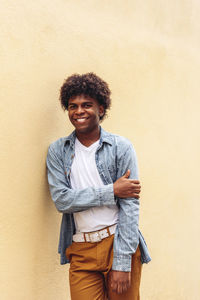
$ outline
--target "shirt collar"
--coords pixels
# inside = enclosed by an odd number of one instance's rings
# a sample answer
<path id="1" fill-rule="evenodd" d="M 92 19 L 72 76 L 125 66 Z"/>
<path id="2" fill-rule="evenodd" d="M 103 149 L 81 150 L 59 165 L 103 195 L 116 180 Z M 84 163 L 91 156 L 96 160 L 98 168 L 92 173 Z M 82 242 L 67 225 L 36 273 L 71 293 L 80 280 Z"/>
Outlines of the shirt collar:
<path id="1" fill-rule="evenodd" d="M 111 134 L 107 132 L 100 126 L 100 144 L 104 143 L 104 142 L 109 144 L 112 145 L 112 141 Z M 73 147 L 75 142 L 76 135 L 75 133 L 75 129 L 70 135 L 66 137 L 65 143 L 68 142 L 71 144 L 69 145 Z"/>

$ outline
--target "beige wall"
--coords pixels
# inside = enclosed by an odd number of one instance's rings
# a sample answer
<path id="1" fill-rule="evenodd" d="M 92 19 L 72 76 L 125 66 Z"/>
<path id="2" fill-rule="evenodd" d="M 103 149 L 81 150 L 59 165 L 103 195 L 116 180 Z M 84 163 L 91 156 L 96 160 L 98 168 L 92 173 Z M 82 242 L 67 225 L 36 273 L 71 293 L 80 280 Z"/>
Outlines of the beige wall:
<path id="1" fill-rule="evenodd" d="M 199 171 L 200 129 L 199 131 L 200 63 L 199 47 L 200 43 L 200 2 L 196 0 L 154 1 L 113 1 L 80 1 L 48 1 L 2 0 L 0 9 L 1 31 L 0 51 L 1 65 L 1 143 L 1 180 L 0 265 L 0 300 L 42 300 L 69 299 L 67 271 L 68 267 L 59 265 L 57 247 L 60 217 L 50 199 L 45 174 L 45 160 L 48 144 L 61 136 L 68 135 L 72 129 L 58 102 L 59 89 L 64 79 L 72 73 L 94 71 L 108 81 L 113 92 L 113 104 L 109 117 L 103 124 L 105 129 L 127 136 L 134 143 L 138 156 L 142 186 L 140 226 L 147 240 L 153 260 L 148 266 L 144 265 L 141 292 L 143 300 L 154 299 L 198 300 L 200 292 L 199 241 L 200 231 L 199 212 L 200 208 Z"/>

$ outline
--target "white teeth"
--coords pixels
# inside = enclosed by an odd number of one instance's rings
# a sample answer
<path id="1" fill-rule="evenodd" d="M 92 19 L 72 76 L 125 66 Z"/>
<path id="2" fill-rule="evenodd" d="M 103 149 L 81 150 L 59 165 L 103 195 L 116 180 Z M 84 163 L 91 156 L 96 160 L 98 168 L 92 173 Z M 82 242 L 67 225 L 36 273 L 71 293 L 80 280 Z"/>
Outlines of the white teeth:
<path id="1" fill-rule="evenodd" d="M 78 122 L 83 123 L 86 119 L 87 118 L 80 118 L 75 120 Z"/>

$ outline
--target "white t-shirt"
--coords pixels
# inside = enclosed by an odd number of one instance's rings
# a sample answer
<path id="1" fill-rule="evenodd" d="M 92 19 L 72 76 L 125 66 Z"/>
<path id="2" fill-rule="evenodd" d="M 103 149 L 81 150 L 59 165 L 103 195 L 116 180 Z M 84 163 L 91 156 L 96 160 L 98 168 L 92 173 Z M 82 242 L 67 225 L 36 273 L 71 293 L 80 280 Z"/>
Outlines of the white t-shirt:
<path id="1" fill-rule="evenodd" d="M 92 144 L 91 146 L 87 147 L 80 143 L 80 142 L 76 137 L 75 144 L 75 156 L 72 165 L 70 178 L 71 182 L 72 189 L 83 189 L 89 187 L 100 187 L 104 185 L 101 179 L 98 171 L 96 166 L 95 157 L 95 153 L 97 148 L 99 144 L 99 140 Z M 98 230 L 111 225 L 117 223 L 118 219 L 118 208 L 116 204 L 111 206 L 104 206 L 91 208 L 87 210 L 73 214 L 76 228 L 76 232 L 89 232 L 93 231 Z"/>

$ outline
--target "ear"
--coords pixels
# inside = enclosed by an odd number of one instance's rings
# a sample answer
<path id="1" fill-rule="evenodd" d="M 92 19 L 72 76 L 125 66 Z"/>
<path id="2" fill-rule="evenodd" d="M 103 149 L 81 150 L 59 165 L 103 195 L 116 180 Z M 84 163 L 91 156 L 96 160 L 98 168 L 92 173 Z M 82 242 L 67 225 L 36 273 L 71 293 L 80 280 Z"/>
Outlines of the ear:
<path id="1" fill-rule="evenodd" d="M 100 105 L 99 108 L 99 116 L 102 117 L 103 116 L 105 111 L 103 105 Z"/>

